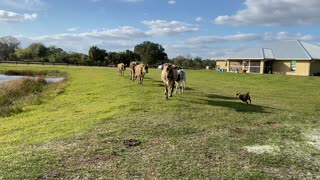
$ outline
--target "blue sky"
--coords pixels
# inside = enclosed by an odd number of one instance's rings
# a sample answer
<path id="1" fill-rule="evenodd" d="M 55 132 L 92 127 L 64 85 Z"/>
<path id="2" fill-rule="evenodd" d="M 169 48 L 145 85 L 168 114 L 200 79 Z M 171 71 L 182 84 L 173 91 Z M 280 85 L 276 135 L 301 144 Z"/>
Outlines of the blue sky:
<path id="1" fill-rule="evenodd" d="M 19 39 L 23 48 L 34 42 L 40 42 L 48 46 L 53 45 L 60 47 L 69 52 L 78 52 L 87 53 L 90 46 L 95 45 L 108 51 L 116 51 L 133 50 L 134 46 L 145 41 L 151 41 L 161 44 L 165 49 L 169 57 L 173 58 L 179 55 L 195 57 L 210 58 L 225 56 L 232 52 L 240 51 L 248 47 L 256 46 L 272 40 L 298 39 L 319 44 L 320 0 L 198 0 L 79 0 L 75 1 L 67 0 L 0 0 L 0 36 L 13 36 Z"/>

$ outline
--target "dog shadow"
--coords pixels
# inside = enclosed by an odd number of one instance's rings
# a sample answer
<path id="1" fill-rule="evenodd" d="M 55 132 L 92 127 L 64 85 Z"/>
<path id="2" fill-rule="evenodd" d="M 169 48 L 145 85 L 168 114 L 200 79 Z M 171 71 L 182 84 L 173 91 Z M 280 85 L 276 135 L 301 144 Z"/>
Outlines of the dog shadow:
<path id="1" fill-rule="evenodd" d="M 238 99 L 238 97 L 237 99 L 235 95 L 234 97 L 228 96 L 224 96 L 216 94 L 206 94 L 205 97 L 212 99 L 220 99 L 229 100 L 233 100 Z"/>
<path id="2" fill-rule="evenodd" d="M 258 113 L 272 113 L 269 111 L 266 110 L 270 108 L 269 107 L 253 104 L 247 104 L 242 102 L 226 101 L 221 101 L 212 99 L 208 99 L 207 102 L 209 105 L 214 106 L 226 107 L 227 108 L 232 109 L 238 112 Z"/>
<path id="3" fill-rule="evenodd" d="M 271 107 L 254 104 L 254 99 L 252 103 L 247 104 L 243 102 L 237 97 L 233 96 L 226 96 L 215 94 L 206 94 L 202 97 L 206 97 L 198 99 L 199 101 L 212 106 L 216 106 L 223 107 L 235 110 L 237 112 L 256 113 L 272 113 L 272 110 L 275 110 L 275 108 Z"/>

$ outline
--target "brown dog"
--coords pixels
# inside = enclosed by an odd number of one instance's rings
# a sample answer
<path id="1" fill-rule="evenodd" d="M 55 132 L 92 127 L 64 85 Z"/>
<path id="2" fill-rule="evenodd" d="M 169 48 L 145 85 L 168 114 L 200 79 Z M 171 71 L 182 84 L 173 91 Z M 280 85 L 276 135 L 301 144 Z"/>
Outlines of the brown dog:
<path id="1" fill-rule="evenodd" d="M 242 101 L 247 103 L 248 105 L 248 100 L 249 100 L 251 104 L 251 99 L 248 91 L 246 94 L 237 93 L 236 96 L 237 98 L 239 95 L 239 99 Z"/>

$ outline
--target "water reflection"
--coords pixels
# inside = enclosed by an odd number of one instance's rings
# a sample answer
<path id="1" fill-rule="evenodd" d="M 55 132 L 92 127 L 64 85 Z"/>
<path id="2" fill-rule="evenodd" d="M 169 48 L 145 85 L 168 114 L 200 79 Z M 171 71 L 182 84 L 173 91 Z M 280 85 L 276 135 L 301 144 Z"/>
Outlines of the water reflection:
<path id="1" fill-rule="evenodd" d="M 24 77 L 33 78 L 35 77 L 21 76 L 14 76 L 0 75 L 0 83 L 1 83 L 11 80 L 19 79 Z M 55 78 L 49 77 L 51 78 L 45 78 L 45 80 L 49 83 L 54 83 L 59 82 L 64 80 L 65 79 L 61 77 Z"/>

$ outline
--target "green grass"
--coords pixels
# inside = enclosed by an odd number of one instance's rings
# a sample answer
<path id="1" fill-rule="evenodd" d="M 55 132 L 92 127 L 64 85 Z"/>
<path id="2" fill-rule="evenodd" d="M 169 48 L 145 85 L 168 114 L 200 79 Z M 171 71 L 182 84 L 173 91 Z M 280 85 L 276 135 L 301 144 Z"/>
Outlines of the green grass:
<path id="1" fill-rule="evenodd" d="M 319 114 L 320 106 L 320 78 L 311 77 L 222 73 L 211 71 L 187 70 L 187 90 L 165 101 L 164 88 L 160 78 L 160 70 L 150 69 L 142 86 L 129 80 L 128 70 L 125 71 L 125 77 L 118 77 L 116 68 L 45 66 L 28 66 L 0 65 L 0 69 L 56 70 L 68 73 L 69 78 L 61 92 L 49 92 L 41 104 L 25 106 L 22 112 L 12 116 L 0 119 L 0 178 L 7 179 L 76 179 L 113 179 L 225 179 L 316 179 L 320 177 L 319 142 L 309 139 L 310 134 L 319 138 L 320 132 Z M 255 145 L 271 145 L 279 148 L 279 152 L 258 154 L 248 152 L 245 147 Z M 238 92 L 249 92 L 253 103 L 248 106 L 233 96 Z M 122 143 L 129 139 L 135 139 L 141 142 L 141 145 L 128 147 Z"/>

